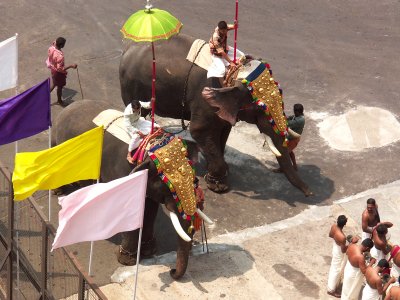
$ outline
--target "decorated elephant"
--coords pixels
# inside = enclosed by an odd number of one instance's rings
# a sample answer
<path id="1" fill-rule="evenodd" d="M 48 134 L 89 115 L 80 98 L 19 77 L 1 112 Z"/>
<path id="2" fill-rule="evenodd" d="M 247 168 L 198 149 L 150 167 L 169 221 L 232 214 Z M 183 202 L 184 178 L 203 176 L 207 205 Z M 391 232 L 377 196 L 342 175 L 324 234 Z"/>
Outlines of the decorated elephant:
<path id="1" fill-rule="evenodd" d="M 175 279 L 182 277 L 186 271 L 191 242 L 194 233 L 193 226 L 193 220 L 199 223 L 198 215 L 208 222 L 212 222 L 196 205 L 193 181 L 195 181 L 194 171 L 191 166 L 183 164 L 179 167 L 178 161 L 185 163 L 187 151 L 192 155 L 193 151 L 190 147 L 185 148 L 179 138 L 167 135 L 168 140 L 158 140 L 158 146 L 162 143 L 167 144 L 163 148 L 151 148 L 152 154 L 146 157 L 142 163 L 133 168 L 126 159 L 127 144 L 106 131 L 104 135 L 103 150 L 101 166 L 101 181 L 105 182 L 128 175 L 131 171 L 135 172 L 148 168 L 148 178 L 143 226 L 143 236 L 141 246 L 141 258 L 149 257 L 155 253 L 156 249 L 154 234 L 154 226 L 159 204 L 163 204 L 164 211 L 168 214 L 179 237 L 178 243 L 176 268 L 171 270 L 170 274 Z M 59 144 L 82 133 L 95 127 L 93 120 L 101 112 L 110 108 L 110 104 L 101 101 L 83 100 L 72 104 L 63 110 L 59 115 L 55 123 L 55 135 L 52 142 Z M 132 265 L 136 264 L 137 247 L 139 235 L 139 230 L 122 233 L 122 241 L 117 256 L 119 262 L 125 265 Z M 179 171 L 177 176 L 172 167 L 178 163 Z M 185 205 L 185 199 L 191 203 Z M 173 177 L 178 184 L 173 183 Z M 171 189 L 171 181 L 174 189 Z"/>
<path id="2" fill-rule="evenodd" d="M 234 85 L 228 88 L 211 88 L 219 84 L 217 78 L 207 79 L 207 71 L 186 59 L 195 39 L 182 33 L 168 40 L 156 44 L 157 68 L 155 113 L 160 116 L 181 119 L 183 127 L 185 120 L 190 122 L 190 133 L 199 146 L 207 162 L 207 168 L 208 172 L 205 177 L 208 188 L 216 192 L 225 192 L 229 187 L 227 182 L 228 166 L 224 159 L 224 151 L 231 128 L 239 120 L 256 125 L 261 133 L 265 135 L 269 145 L 276 156 L 280 166 L 289 181 L 307 196 L 312 194 L 307 184 L 303 182 L 293 167 L 286 144 L 286 138 L 288 134 L 287 121 L 284 113 L 281 92 L 273 77 L 269 66 L 257 60 L 251 60 L 245 64 Z M 151 81 L 152 75 L 151 62 L 152 58 L 149 46 L 143 43 L 131 43 L 125 50 L 122 56 L 119 68 L 122 99 L 125 105 L 137 100 L 149 100 L 151 96 Z"/>

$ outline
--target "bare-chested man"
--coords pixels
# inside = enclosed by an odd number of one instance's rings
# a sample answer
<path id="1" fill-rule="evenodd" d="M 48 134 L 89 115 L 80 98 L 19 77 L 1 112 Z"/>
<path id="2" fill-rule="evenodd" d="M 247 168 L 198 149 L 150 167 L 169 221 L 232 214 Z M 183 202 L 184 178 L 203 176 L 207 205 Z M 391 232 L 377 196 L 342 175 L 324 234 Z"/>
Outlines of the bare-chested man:
<path id="1" fill-rule="evenodd" d="M 329 237 L 333 239 L 332 256 L 331 264 L 328 278 L 327 291 L 328 294 L 335 297 L 339 298 L 342 296 L 337 291 L 338 286 L 341 272 L 347 260 L 345 254 L 348 246 L 346 244 L 346 237 L 344 233 L 343 234 L 343 229 L 347 222 L 347 216 L 341 215 L 337 217 L 337 223 L 332 225 L 329 233 Z M 354 237 L 351 242 L 355 243 L 358 241 L 358 237 Z"/>
<path id="2" fill-rule="evenodd" d="M 391 276 L 396 278 L 400 276 L 400 246 L 398 245 L 393 245 L 392 249 L 391 250 L 389 262 L 391 259 L 393 263 L 391 268 L 391 272 L 390 274 Z"/>
<path id="3" fill-rule="evenodd" d="M 374 245 L 370 252 L 373 263 L 380 261 L 381 259 L 386 258 L 386 256 L 390 251 L 390 247 L 388 247 L 388 245 L 386 235 L 388 232 L 388 227 L 389 229 L 392 225 L 394 225 L 389 222 L 384 222 L 386 223 L 380 223 L 373 229 L 372 238 Z"/>
<path id="4" fill-rule="evenodd" d="M 389 268 L 389 262 L 385 259 L 381 259 L 376 266 L 372 267 L 373 266 L 368 266 L 365 273 L 365 276 L 367 283 L 363 290 L 362 296 L 362 300 L 377 300 L 381 299 L 381 295 L 385 292 L 389 285 L 395 282 L 397 280 L 392 277 L 384 286 L 382 283 L 382 279 L 380 275 L 384 269 Z"/>
<path id="5" fill-rule="evenodd" d="M 362 286 L 363 276 L 365 273 L 367 267 L 365 263 L 364 252 L 368 252 L 373 246 L 373 242 L 369 237 L 359 244 L 349 244 L 346 254 L 347 253 L 348 260 L 345 267 L 344 274 L 342 291 L 341 298 L 343 300 L 358 300 L 360 292 Z"/>
<path id="6" fill-rule="evenodd" d="M 384 299 L 385 300 L 400 300 L 400 277 L 398 277 L 397 284 L 397 286 L 393 286 L 389 289 L 388 290 Z"/>
<path id="7" fill-rule="evenodd" d="M 380 218 L 377 206 L 375 199 L 371 198 L 370 197 L 367 201 L 367 207 L 362 214 L 362 241 L 366 238 L 371 238 L 373 228 L 380 222 Z"/>

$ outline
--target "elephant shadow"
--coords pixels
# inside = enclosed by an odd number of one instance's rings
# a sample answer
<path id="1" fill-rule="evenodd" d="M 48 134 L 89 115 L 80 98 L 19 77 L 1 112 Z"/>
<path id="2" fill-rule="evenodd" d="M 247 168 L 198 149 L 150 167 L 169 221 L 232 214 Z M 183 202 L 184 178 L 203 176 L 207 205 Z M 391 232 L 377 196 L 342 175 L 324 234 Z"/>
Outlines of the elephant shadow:
<path id="1" fill-rule="evenodd" d="M 209 243 L 209 253 L 205 252 L 201 244 L 193 247 L 188 268 L 185 275 L 178 281 L 182 283 L 192 283 L 200 292 L 205 293 L 209 292 L 203 283 L 210 283 L 220 278 L 228 278 L 240 276 L 246 273 L 254 267 L 255 260 L 251 254 L 243 248 L 237 245 L 224 244 L 224 243 L 219 244 Z M 161 264 L 169 267 L 174 265 L 175 251 L 162 257 L 158 257 L 156 261 L 153 260 L 145 261 L 141 264 L 147 265 Z M 169 271 L 163 272 L 158 275 L 163 284 L 160 288 L 160 291 L 167 291 L 170 286 L 176 281 L 169 276 Z"/>
<path id="2" fill-rule="evenodd" d="M 300 176 L 308 185 L 315 195 L 310 197 L 305 197 L 302 192 L 291 185 L 283 173 L 275 173 L 271 170 L 278 167 L 278 163 L 273 157 L 264 163 L 255 157 L 228 146 L 226 146 L 225 153 L 225 159 L 229 166 L 229 174 L 228 178 L 230 185 L 230 190 L 225 194 L 215 194 L 217 198 L 233 198 L 239 200 L 242 198 L 264 201 L 275 199 L 286 202 L 290 206 L 296 206 L 296 202 L 312 205 L 315 205 L 329 199 L 335 190 L 333 180 L 323 175 L 320 168 L 315 165 L 305 165 L 298 162 Z M 195 166 L 197 175 L 203 177 L 206 173 L 206 163 L 204 158 L 200 152 L 198 161 Z M 206 186 L 204 181 L 202 186 Z"/>

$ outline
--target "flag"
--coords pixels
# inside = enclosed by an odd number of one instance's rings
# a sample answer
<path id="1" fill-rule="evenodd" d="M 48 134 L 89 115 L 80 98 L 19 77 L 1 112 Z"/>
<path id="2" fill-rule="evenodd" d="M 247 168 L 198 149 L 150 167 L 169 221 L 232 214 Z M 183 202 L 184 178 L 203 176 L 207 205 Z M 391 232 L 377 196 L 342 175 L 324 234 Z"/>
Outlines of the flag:
<path id="1" fill-rule="evenodd" d="M 18 95 L 4 100 L 0 100 L 0 145 L 10 143 L 39 133 L 47 129 L 51 126 L 50 105 L 50 82 L 48 78 L 46 80 Z"/>
<path id="2" fill-rule="evenodd" d="M 17 35 L 1 42 L 0 43 L 0 91 L 6 90 L 17 86 L 18 74 L 18 50 Z"/>
<path id="3" fill-rule="evenodd" d="M 102 152 L 103 134 L 103 126 L 88 131 L 57 146 L 43 151 L 35 152 L 17 153 L 15 157 L 15 165 L 12 179 L 14 191 L 14 200 L 22 200 L 32 195 L 35 191 L 58 188 L 63 185 L 81 180 L 92 179 L 98 179 L 100 175 L 100 169 Z"/>
<path id="4" fill-rule="evenodd" d="M 80 242 L 89 241 L 103 240 L 111 237 L 117 233 L 134 230 L 143 226 L 143 220 L 147 182 L 148 171 L 147 169 L 107 183 L 100 183 L 83 188 L 65 197 L 59 198 L 59 203 L 62 207 L 59 213 L 59 225 L 51 250 Z"/>

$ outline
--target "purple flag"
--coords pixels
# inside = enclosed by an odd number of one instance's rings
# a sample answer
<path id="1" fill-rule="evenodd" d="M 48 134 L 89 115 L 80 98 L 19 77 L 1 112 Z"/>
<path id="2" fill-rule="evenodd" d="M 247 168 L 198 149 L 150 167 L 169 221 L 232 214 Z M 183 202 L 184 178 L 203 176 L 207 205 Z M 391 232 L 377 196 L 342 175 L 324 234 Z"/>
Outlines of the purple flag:
<path id="1" fill-rule="evenodd" d="M 39 133 L 47 129 L 51 126 L 50 105 L 50 78 L 18 95 L 4 100 L 0 100 L 0 145 L 2 145 L 16 141 Z"/>

